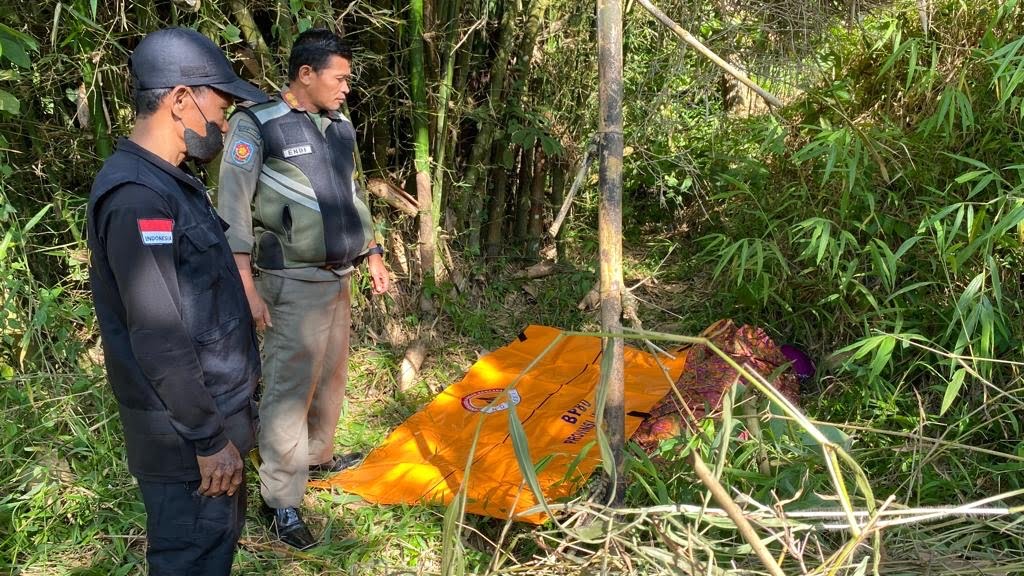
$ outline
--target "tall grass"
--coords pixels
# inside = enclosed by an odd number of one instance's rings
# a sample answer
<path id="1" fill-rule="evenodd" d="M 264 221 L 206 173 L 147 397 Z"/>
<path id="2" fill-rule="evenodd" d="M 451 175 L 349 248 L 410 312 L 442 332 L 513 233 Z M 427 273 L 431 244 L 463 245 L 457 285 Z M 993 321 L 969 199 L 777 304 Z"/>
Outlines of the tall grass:
<path id="1" fill-rule="evenodd" d="M 872 479 L 876 494 L 893 494 L 902 506 L 948 505 L 1016 490 L 1020 485 L 1019 436 L 1022 342 L 1022 259 L 1024 255 L 1024 182 L 1020 151 L 1024 65 L 1022 16 L 1016 2 L 937 3 L 926 35 L 912 6 L 902 4 L 867 17 L 857 27 L 837 30 L 818 58 L 824 80 L 807 87 L 806 94 L 776 117 L 731 124 L 729 139 L 709 161 L 722 172 L 717 177 L 723 208 L 700 243 L 700 258 L 725 294 L 718 299 L 740 317 L 768 319 L 781 338 L 802 343 L 820 358 L 821 377 L 807 407 L 822 419 L 861 424 L 853 450 Z M 1004 551 L 1019 545 L 1019 534 L 987 524 L 976 533 L 977 542 Z M 730 158 L 731 140 L 766 131 L 774 133 L 751 158 Z M 920 547 L 932 554 L 957 554 L 945 539 Z M 979 445 L 993 452 L 971 451 Z"/>

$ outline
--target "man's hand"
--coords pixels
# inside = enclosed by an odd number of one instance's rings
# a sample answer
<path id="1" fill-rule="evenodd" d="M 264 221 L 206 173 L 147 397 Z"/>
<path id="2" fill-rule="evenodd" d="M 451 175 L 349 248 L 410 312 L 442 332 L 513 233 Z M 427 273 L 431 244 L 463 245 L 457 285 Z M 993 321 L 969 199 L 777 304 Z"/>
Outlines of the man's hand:
<path id="1" fill-rule="evenodd" d="M 250 254 L 244 253 L 234 253 L 233 256 L 242 281 L 243 287 L 250 309 L 257 330 L 262 331 L 268 326 L 272 326 L 269 310 L 265 302 L 259 294 L 255 286 L 252 273 L 251 260 Z"/>
<path id="2" fill-rule="evenodd" d="M 218 452 L 209 456 L 196 456 L 201 476 L 201 483 L 198 491 L 202 496 L 215 497 L 224 494 L 232 497 L 244 481 L 244 465 L 237 449 L 229 440 L 227 445 Z"/>
<path id="3" fill-rule="evenodd" d="M 246 290 L 246 295 L 253 319 L 255 323 L 257 330 L 262 331 L 268 326 L 272 325 L 269 309 L 265 302 L 255 289 L 250 290 Z"/>
<path id="4" fill-rule="evenodd" d="M 381 254 L 370 254 L 367 259 L 368 270 L 371 277 L 372 289 L 374 294 L 382 294 L 388 291 L 390 286 L 390 277 L 382 258 Z"/>

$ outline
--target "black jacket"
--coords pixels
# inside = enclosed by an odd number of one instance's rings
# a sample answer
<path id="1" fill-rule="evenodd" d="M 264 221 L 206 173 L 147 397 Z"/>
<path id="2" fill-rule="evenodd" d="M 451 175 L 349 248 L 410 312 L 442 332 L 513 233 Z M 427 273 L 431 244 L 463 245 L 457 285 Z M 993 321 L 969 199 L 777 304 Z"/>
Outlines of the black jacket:
<path id="1" fill-rule="evenodd" d="M 119 405 L 126 440 L 129 469 L 139 479 L 149 481 L 186 481 L 200 478 L 195 456 L 214 454 L 232 440 L 243 454 L 253 443 L 248 409 L 259 374 L 259 354 L 255 331 L 241 281 L 223 233 L 222 221 L 214 212 L 201 181 L 128 140 L 121 140 L 115 153 L 105 163 L 93 185 L 88 206 L 88 243 L 91 253 L 91 287 L 102 338 L 108 377 Z"/>

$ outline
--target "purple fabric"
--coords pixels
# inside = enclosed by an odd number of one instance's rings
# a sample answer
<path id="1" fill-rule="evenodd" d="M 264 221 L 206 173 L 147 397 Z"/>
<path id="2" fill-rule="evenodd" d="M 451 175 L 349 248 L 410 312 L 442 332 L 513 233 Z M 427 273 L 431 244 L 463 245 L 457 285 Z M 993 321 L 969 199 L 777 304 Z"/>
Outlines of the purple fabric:
<path id="1" fill-rule="evenodd" d="M 795 374 L 802 380 L 812 378 L 816 371 L 814 363 L 806 353 L 794 345 L 788 344 L 781 345 L 781 352 L 788 360 L 792 362 L 792 368 Z"/>

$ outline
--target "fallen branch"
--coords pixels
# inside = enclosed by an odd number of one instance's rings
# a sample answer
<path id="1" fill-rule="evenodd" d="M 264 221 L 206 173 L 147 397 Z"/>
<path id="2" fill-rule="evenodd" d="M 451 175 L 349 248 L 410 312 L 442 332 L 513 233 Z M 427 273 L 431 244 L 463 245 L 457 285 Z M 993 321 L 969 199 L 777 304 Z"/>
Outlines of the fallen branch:
<path id="1" fill-rule="evenodd" d="M 385 201 L 389 205 L 398 210 L 404 214 L 414 217 L 418 215 L 419 205 L 415 198 L 412 197 L 399 187 L 388 181 L 377 178 L 372 178 L 367 181 L 367 190 L 371 193 Z"/>
<path id="2" fill-rule="evenodd" d="M 576 307 L 582 311 L 589 310 L 597 307 L 600 302 L 600 282 L 599 279 L 581 300 Z"/>
<path id="3" fill-rule="evenodd" d="M 400 366 L 399 383 L 399 391 L 405 392 L 412 388 L 416 383 L 420 369 L 427 355 L 427 339 L 420 336 L 415 339 L 407 348 Z"/>
<path id="4" fill-rule="evenodd" d="M 701 43 L 696 37 L 676 23 L 648 0 L 637 0 L 640 4 L 658 20 L 672 31 L 681 39 L 728 73 L 755 92 L 770 105 L 774 107 L 782 107 L 782 102 L 775 96 L 766 91 L 751 80 L 746 74 L 727 62 Z"/>
<path id="5" fill-rule="evenodd" d="M 515 278 L 520 278 L 535 279 L 545 277 L 553 274 L 558 271 L 558 266 L 556 262 L 552 260 L 544 260 L 533 265 L 515 274 Z"/>
<path id="6" fill-rule="evenodd" d="M 695 448 L 690 453 L 690 460 L 695 473 L 734 524 L 740 534 L 752 548 L 759 559 L 768 571 L 774 576 L 786 576 L 778 563 L 769 551 L 739 507 L 706 466 Z"/>
<path id="7" fill-rule="evenodd" d="M 573 183 L 563 202 L 558 214 L 548 229 L 548 233 L 551 238 L 556 238 L 558 234 L 576 193 L 581 185 L 587 174 L 597 149 L 596 137 L 592 139 L 585 151 Z"/>

